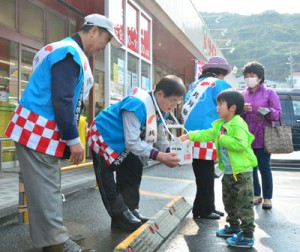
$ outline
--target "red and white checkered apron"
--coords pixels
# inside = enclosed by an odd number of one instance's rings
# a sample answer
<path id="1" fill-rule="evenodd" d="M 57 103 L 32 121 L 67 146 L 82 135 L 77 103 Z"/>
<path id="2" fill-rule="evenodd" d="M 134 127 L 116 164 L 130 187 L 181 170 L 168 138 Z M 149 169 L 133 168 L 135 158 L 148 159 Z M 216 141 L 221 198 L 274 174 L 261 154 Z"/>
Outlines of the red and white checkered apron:
<path id="1" fill-rule="evenodd" d="M 194 142 L 193 151 L 193 158 L 197 159 L 206 160 L 215 160 L 217 159 L 217 155 L 216 148 L 214 142 Z"/>
<path id="2" fill-rule="evenodd" d="M 49 120 L 25 108 L 20 105 L 18 105 L 13 114 L 10 122 L 6 130 L 5 134 L 13 140 L 19 143 L 39 152 L 58 157 L 62 157 L 66 144 L 65 142 L 61 140 L 59 131 L 56 124 L 54 120 Z"/>
<path id="3" fill-rule="evenodd" d="M 110 165 L 118 158 L 119 154 L 107 145 L 104 141 L 103 137 L 102 137 L 97 129 L 95 122 L 93 121 L 87 133 L 87 140 L 88 144 L 93 150 L 93 151 L 102 156 L 105 158 L 107 164 Z"/>

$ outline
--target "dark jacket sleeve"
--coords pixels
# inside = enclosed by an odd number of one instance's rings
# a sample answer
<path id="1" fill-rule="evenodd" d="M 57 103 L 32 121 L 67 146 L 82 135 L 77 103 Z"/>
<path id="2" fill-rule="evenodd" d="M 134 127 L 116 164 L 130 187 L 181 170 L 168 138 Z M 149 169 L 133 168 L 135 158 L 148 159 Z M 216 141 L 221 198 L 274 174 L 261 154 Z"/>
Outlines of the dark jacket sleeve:
<path id="1" fill-rule="evenodd" d="M 51 86 L 53 108 L 56 122 L 62 138 L 64 140 L 70 140 L 74 139 L 78 137 L 78 132 L 76 120 L 74 114 L 74 93 L 78 78 L 80 69 L 78 64 L 74 60 L 72 54 L 68 54 L 63 60 L 58 62 L 52 66 L 51 72 L 52 76 L 52 88 Z"/>

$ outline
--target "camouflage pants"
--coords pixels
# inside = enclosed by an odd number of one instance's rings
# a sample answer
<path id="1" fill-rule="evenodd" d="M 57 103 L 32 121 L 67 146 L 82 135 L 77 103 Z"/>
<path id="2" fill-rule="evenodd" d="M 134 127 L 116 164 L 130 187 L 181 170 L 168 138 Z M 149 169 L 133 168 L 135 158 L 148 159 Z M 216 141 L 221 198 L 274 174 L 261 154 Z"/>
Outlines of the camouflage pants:
<path id="1" fill-rule="evenodd" d="M 227 220 L 232 228 L 241 228 L 244 236 L 249 238 L 253 237 L 255 227 L 254 222 L 253 196 L 253 176 L 252 172 L 245 172 L 237 175 L 237 182 L 232 175 L 228 174 L 224 174 L 222 181 L 222 187 L 223 201 L 225 208 L 225 210 L 228 215 Z"/>

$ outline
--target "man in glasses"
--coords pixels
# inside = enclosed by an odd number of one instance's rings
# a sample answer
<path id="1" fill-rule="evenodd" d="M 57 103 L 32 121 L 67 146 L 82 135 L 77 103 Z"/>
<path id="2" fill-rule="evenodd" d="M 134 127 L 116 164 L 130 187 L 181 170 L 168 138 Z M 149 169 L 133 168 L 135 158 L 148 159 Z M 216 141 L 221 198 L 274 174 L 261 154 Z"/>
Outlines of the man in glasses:
<path id="1" fill-rule="evenodd" d="M 170 153 L 169 145 L 162 121 L 166 119 L 168 112 L 175 108 L 185 94 L 185 86 L 183 82 L 179 77 L 173 75 L 169 75 L 162 78 L 156 85 L 154 91 L 147 92 L 138 88 L 134 89 L 131 95 L 100 112 L 94 120 L 90 127 L 88 134 L 88 143 L 92 150 L 94 170 L 103 202 L 111 218 L 111 227 L 124 229 L 132 232 L 149 219 L 139 213 L 139 202 L 140 198 L 139 189 L 142 177 L 143 165 L 140 156 L 159 161 L 169 167 L 174 167 L 178 165 L 179 161 L 175 153 Z M 116 172 L 116 179 L 113 177 Z"/>

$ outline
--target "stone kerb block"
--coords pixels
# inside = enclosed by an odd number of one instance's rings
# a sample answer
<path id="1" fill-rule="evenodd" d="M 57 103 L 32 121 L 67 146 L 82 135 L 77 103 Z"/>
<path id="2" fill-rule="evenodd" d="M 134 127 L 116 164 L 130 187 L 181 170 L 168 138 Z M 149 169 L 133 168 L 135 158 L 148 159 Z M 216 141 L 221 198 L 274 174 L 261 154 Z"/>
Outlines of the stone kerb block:
<path id="1" fill-rule="evenodd" d="M 192 206 L 186 201 L 184 197 L 180 196 L 179 196 L 165 206 L 167 208 L 171 209 L 174 214 L 181 220 L 183 220 L 188 214 L 192 209 Z"/>
<path id="2" fill-rule="evenodd" d="M 143 224 L 140 228 L 135 231 L 117 246 L 114 250 L 114 252 L 129 252 L 127 251 L 134 252 L 151 252 L 155 251 L 160 247 L 164 240 L 152 226 L 147 222 L 147 223 Z"/>

